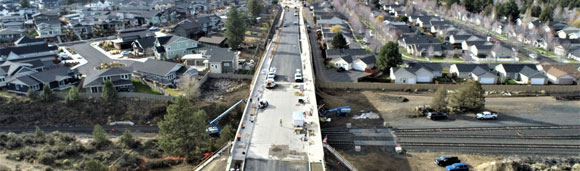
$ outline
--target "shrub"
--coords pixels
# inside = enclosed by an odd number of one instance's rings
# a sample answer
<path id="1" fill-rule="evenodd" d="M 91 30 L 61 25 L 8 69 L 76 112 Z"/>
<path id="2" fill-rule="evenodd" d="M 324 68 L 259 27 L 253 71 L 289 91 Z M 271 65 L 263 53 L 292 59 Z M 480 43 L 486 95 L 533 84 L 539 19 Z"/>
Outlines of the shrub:
<path id="1" fill-rule="evenodd" d="M 14 136 L 10 137 L 9 137 L 6 143 L 5 147 L 8 149 L 15 149 L 21 147 L 23 145 L 22 142 L 23 141 L 20 137 Z"/>
<path id="2" fill-rule="evenodd" d="M 53 161 L 56 160 L 56 156 L 51 153 L 44 153 L 40 155 L 38 159 L 41 164 L 50 165 L 51 165 L 55 162 Z"/>
<path id="3" fill-rule="evenodd" d="M 145 168 L 149 170 L 152 169 L 156 169 L 169 167 L 169 165 L 166 161 L 159 159 L 154 159 L 152 160 L 148 160 L 145 166 Z"/>

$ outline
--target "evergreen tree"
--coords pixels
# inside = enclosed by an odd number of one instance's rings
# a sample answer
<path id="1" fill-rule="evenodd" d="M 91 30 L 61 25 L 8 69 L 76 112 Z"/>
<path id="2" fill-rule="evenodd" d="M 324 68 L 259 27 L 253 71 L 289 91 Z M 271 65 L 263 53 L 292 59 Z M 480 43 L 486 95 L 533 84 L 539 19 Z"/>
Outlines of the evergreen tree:
<path id="1" fill-rule="evenodd" d="M 554 8 L 548 4 L 543 8 L 543 9 L 539 17 L 539 20 L 546 22 L 554 20 L 553 19 Z"/>
<path id="2" fill-rule="evenodd" d="M 98 124 L 97 123 L 94 127 L 92 134 L 93 134 L 93 142 L 94 142 L 97 149 L 101 149 L 109 144 L 110 142 L 107 137 L 105 130 Z"/>
<path id="3" fill-rule="evenodd" d="M 248 10 L 250 13 L 250 14 L 252 21 L 256 21 L 254 20 L 259 16 L 263 9 L 263 5 L 261 0 L 248 0 L 247 5 Z"/>
<path id="4" fill-rule="evenodd" d="M 26 96 L 32 100 L 36 100 L 38 99 L 38 95 L 36 91 L 35 91 L 31 88 L 29 88 L 26 94 Z"/>
<path id="5" fill-rule="evenodd" d="M 79 95 L 78 88 L 76 86 L 72 86 L 68 92 L 67 96 L 65 98 L 65 102 L 70 104 L 71 103 L 72 103 L 78 100 L 79 99 Z"/>
<path id="6" fill-rule="evenodd" d="M 35 126 L 35 132 L 34 134 L 36 138 L 43 138 L 45 135 L 43 131 L 37 126 Z"/>
<path id="7" fill-rule="evenodd" d="M 233 139 L 235 135 L 236 131 L 230 124 L 226 124 L 222 129 L 220 133 L 220 138 L 217 140 L 216 145 L 217 145 L 216 148 L 218 148 L 222 146 Z"/>
<path id="8" fill-rule="evenodd" d="M 206 131 L 207 127 L 206 121 L 207 117 L 205 111 L 196 109 L 186 97 L 180 96 L 175 99 L 174 103 L 167 107 L 167 114 L 165 115 L 163 120 L 158 123 L 160 137 L 159 144 L 160 147 L 167 155 L 185 157 L 189 160 L 196 160 L 201 158 L 200 154 L 204 152 L 212 146 L 208 140 L 209 135 Z"/>
<path id="9" fill-rule="evenodd" d="M 484 94 L 485 92 L 481 85 L 478 81 L 474 81 L 471 86 L 462 88 L 458 90 L 450 96 L 449 101 L 449 107 L 454 110 L 458 110 L 463 111 L 463 110 L 474 111 L 478 111 L 482 110 L 485 106 L 485 98 Z"/>
<path id="10" fill-rule="evenodd" d="M 106 171 L 108 170 L 106 166 L 100 162 L 95 160 L 90 160 L 86 162 L 84 167 L 84 171 Z"/>
<path id="11" fill-rule="evenodd" d="M 130 132 L 126 129 L 122 136 L 121 136 L 119 140 L 119 144 L 124 148 L 126 148 L 130 149 L 134 148 L 136 144 L 136 140 L 135 140 Z"/>
<path id="12" fill-rule="evenodd" d="M 117 97 L 117 91 L 113 84 L 110 80 L 106 80 L 104 83 L 103 87 L 103 91 L 102 91 L 101 95 L 106 102 L 114 102 Z"/>
<path id="13" fill-rule="evenodd" d="M 225 23 L 226 30 L 225 35 L 227 39 L 227 45 L 233 49 L 239 49 L 241 44 L 244 42 L 245 35 L 246 29 L 246 20 L 244 16 L 236 9 L 238 8 L 231 8 L 228 13 L 228 17 Z"/>
<path id="14" fill-rule="evenodd" d="M 40 97 L 41 101 L 46 101 L 44 102 L 52 101 L 55 97 L 54 93 L 51 89 L 47 83 L 43 88 L 42 93 L 41 91 Z"/>
<path id="15" fill-rule="evenodd" d="M 380 70 L 385 71 L 389 71 L 390 68 L 402 64 L 403 60 L 402 61 L 402 56 L 399 51 L 398 43 L 395 43 L 391 41 L 384 45 L 383 46 L 380 51 L 377 60 L 377 66 Z"/>
<path id="16" fill-rule="evenodd" d="M 437 89 L 437 90 L 433 95 L 431 105 L 431 107 L 437 111 L 445 111 L 447 108 L 447 91 L 445 88 L 441 87 Z"/>
<path id="17" fill-rule="evenodd" d="M 333 48 L 338 49 L 348 49 L 347 41 L 346 40 L 342 34 L 341 32 L 338 32 L 333 38 L 331 43 Z"/>

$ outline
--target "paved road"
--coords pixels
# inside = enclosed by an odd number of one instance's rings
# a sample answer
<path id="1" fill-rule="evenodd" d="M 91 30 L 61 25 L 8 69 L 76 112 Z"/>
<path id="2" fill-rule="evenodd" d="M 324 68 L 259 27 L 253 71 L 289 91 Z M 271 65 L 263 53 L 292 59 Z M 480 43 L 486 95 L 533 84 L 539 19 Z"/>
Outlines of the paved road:
<path id="1" fill-rule="evenodd" d="M 79 67 L 78 70 L 81 73 L 85 75 L 92 73 L 94 73 L 90 71 L 94 71 L 94 67 L 101 64 L 101 63 L 114 61 L 94 48 L 87 42 L 83 42 L 79 43 L 76 43 L 69 47 L 79 54 L 88 61 L 85 65 Z M 123 60 L 118 62 L 122 63 L 128 65 L 129 65 L 135 62 L 134 61 Z"/>
<path id="2" fill-rule="evenodd" d="M 282 27 L 282 31 L 277 49 L 275 56 L 270 66 L 277 68 L 277 72 L 276 81 L 289 82 L 293 82 L 296 69 L 301 69 L 302 63 L 300 57 L 299 43 L 298 36 L 299 38 L 298 25 L 293 24 L 294 22 L 298 22 L 298 17 L 293 15 L 293 9 L 285 12 L 284 15 L 284 22 L 287 27 Z"/>

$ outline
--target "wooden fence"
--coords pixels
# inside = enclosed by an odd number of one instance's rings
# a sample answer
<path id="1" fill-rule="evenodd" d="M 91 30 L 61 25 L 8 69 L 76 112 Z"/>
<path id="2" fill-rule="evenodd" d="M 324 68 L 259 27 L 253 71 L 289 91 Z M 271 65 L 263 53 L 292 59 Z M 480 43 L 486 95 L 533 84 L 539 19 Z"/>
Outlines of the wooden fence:
<path id="1" fill-rule="evenodd" d="M 173 97 L 172 96 L 168 96 L 152 94 L 141 93 L 131 92 L 119 92 L 117 93 L 118 97 L 129 98 L 137 98 L 155 100 L 164 101 L 168 101 L 173 99 Z M 79 93 L 79 97 L 82 98 L 90 98 L 88 97 L 94 98 L 98 98 L 102 97 L 101 93 L 90 93 L 86 92 L 88 93 Z M 65 98 L 67 95 L 66 91 L 62 93 L 57 93 L 58 98 Z"/>
<path id="2" fill-rule="evenodd" d="M 415 90 L 435 90 L 441 87 L 448 89 L 456 89 L 470 85 L 468 84 L 461 85 L 449 84 L 405 84 L 383 83 L 372 83 L 360 82 L 356 83 L 348 82 L 324 82 L 320 80 L 316 82 L 317 87 L 321 88 L 340 89 L 349 89 L 388 90 L 392 91 Z M 482 85 L 483 89 L 490 91 L 511 91 L 528 92 L 541 91 L 557 93 L 568 92 L 580 92 L 580 85 Z"/>
<path id="3" fill-rule="evenodd" d="M 210 77 L 208 78 L 221 78 L 238 79 L 245 79 L 249 80 L 253 79 L 253 75 L 243 74 L 232 74 L 228 73 L 224 74 L 218 73 L 208 73 L 206 74 Z"/>

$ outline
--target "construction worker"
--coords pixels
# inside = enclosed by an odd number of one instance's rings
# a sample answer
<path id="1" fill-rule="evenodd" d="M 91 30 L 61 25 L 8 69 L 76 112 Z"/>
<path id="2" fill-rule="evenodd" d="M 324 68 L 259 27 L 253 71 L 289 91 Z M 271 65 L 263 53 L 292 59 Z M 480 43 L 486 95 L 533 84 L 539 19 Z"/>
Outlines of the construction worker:
<path id="1" fill-rule="evenodd" d="M 280 126 L 282 126 L 282 119 L 280 119 Z"/>

